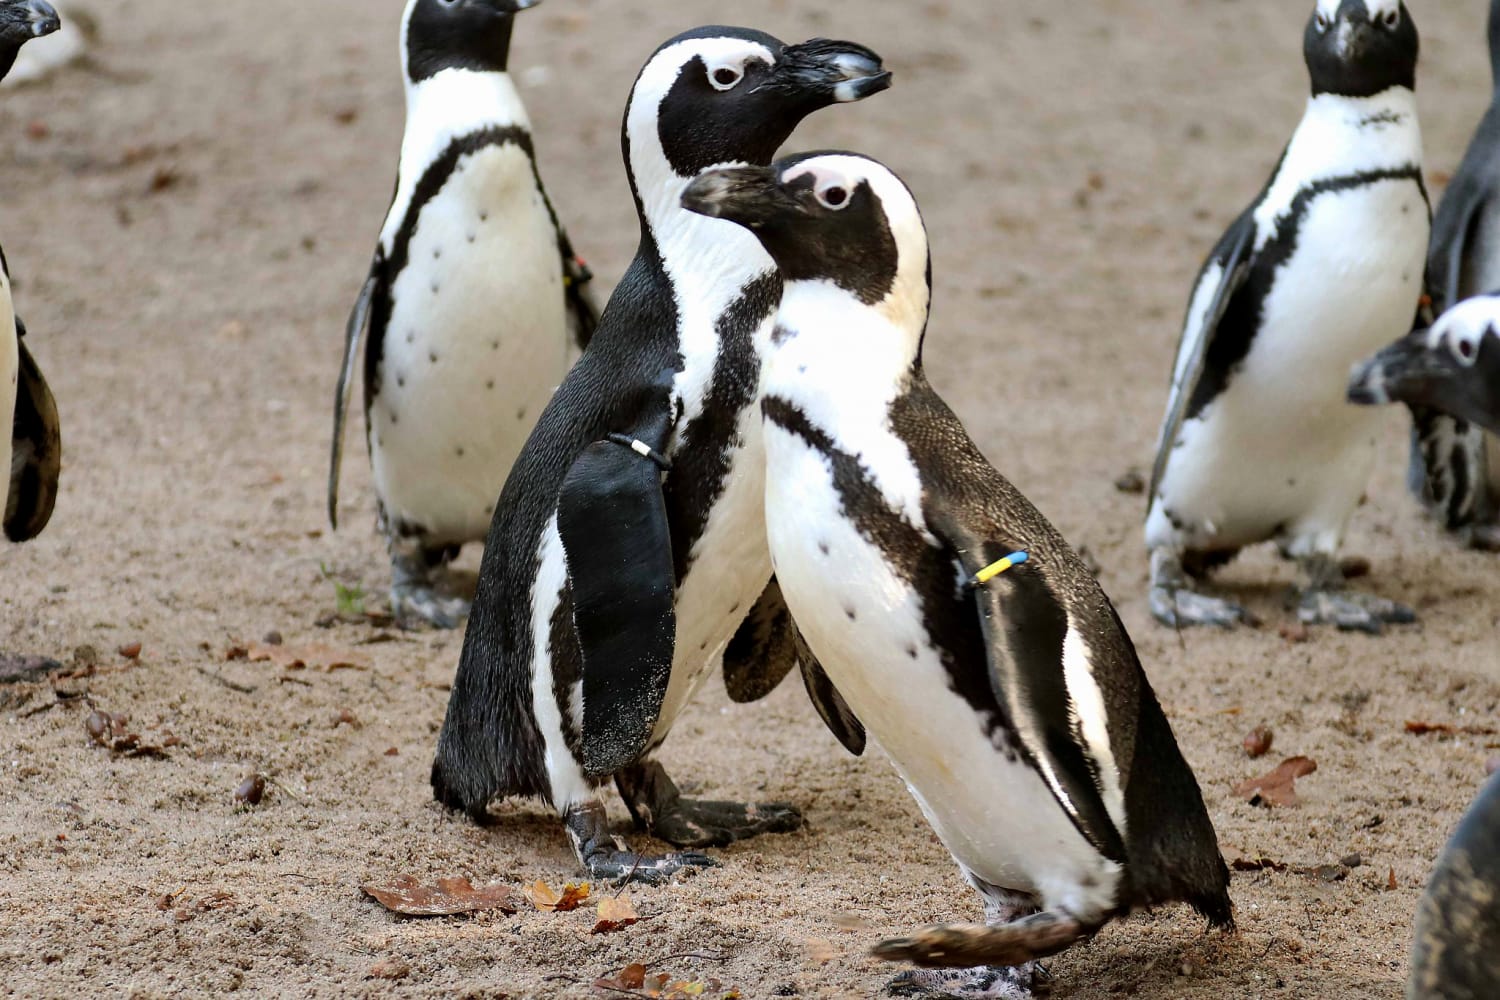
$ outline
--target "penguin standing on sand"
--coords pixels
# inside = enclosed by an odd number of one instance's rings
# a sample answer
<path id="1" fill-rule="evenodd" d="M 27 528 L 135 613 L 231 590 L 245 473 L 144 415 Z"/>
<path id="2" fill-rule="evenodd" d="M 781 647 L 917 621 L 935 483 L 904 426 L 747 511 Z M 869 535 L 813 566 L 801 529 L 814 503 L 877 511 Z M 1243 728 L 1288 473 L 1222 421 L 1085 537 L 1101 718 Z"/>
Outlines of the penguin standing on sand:
<path id="1" fill-rule="evenodd" d="M 761 365 L 782 287 L 775 265 L 750 233 L 682 210 L 681 193 L 702 170 L 724 164 L 768 163 L 802 119 L 818 109 L 882 92 L 891 80 L 876 54 L 856 44 L 819 39 L 792 46 L 756 30 L 715 26 L 686 32 L 657 49 L 636 80 L 625 115 L 622 147 L 642 229 L 639 249 L 605 310 L 593 342 L 547 406 L 501 493 L 432 774 L 436 799 L 483 822 L 491 799 L 501 796 L 540 796 L 561 813 L 580 860 L 594 877 L 661 880 L 685 864 L 708 863 L 701 854 L 649 858 L 631 854 L 610 834 L 597 786 L 612 777 L 637 823 L 677 847 L 705 847 L 801 824 L 795 808 L 685 800 L 652 755 L 710 669 L 724 662 L 741 691 L 762 687 L 754 672 L 785 668 L 791 647 L 771 575 L 764 525 L 764 467 L 758 410 Z"/>
<path id="2" fill-rule="evenodd" d="M 1428 291 L 1435 313 L 1440 315 L 1469 297 L 1500 290 L 1500 0 L 1492 0 L 1488 26 L 1489 46 L 1496 93 L 1440 203 L 1435 216 L 1428 260 Z M 1436 519 L 1475 548 L 1500 552 L 1500 438 L 1446 414 L 1415 405 L 1411 485 Z"/>
<path id="3" fill-rule="evenodd" d="M 592 332 L 597 315 L 583 287 L 590 275 L 575 255 L 540 181 L 527 114 L 507 69 L 514 16 L 540 0 L 408 0 L 401 38 L 408 113 L 397 186 L 367 279 L 350 319 L 336 397 L 328 507 L 335 528 L 344 425 L 362 338 L 365 417 L 380 529 L 387 538 L 392 567 L 391 610 L 402 620 L 422 619 L 440 627 L 455 627 L 468 612 L 467 600 L 441 591 L 440 571 L 467 542 L 483 539 L 507 472 L 570 361 L 570 326 L 580 348 Z"/>
<path id="4" fill-rule="evenodd" d="M 1306 113 L 1262 195 L 1232 224 L 1204 265 L 1188 309 L 1152 480 L 1145 540 L 1151 555 L 1151 609 L 1167 625 L 1236 625 L 1246 613 L 1232 601 L 1196 592 L 1189 583 L 1252 544 L 1274 539 L 1285 556 L 1298 561 L 1307 579 L 1297 611 L 1302 621 L 1376 633 L 1385 623 L 1414 621 L 1413 612 L 1395 602 L 1347 590 L 1337 558 L 1348 520 L 1362 499 L 1375 460 L 1382 417 L 1344 402 L 1351 365 L 1409 330 L 1420 301 L 1430 218 L 1414 89 L 1419 44 L 1416 25 L 1400 0 L 1319 0 L 1305 31 L 1305 55 L 1313 89 Z"/>
<path id="5" fill-rule="evenodd" d="M 1402 402 L 1415 410 L 1451 416 L 1456 421 L 1493 434 L 1500 434 L 1500 293 L 1470 298 L 1442 315 L 1430 329 L 1419 330 L 1399 340 L 1358 368 L 1350 380 L 1349 401 L 1368 406 Z"/>
<path id="6" fill-rule="evenodd" d="M 858 751 L 865 730 L 883 747 L 984 904 L 989 927 L 939 927 L 876 948 L 881 957 L 943 967 L 980 966 L 961 973 L 909 973 L 892 985 L 924 996 L 1028 997 L 1039 972 L 1036 960 L 1057 952 L 1135 907 L 1186 900 L 1220 927 L 1233 924 L 1227 874 L 1201 794 L 1115 611 L 1086 565 L 1038 512 L 986 460 L 923 374 L 922 349 L 930 302 L 929 250 L 919 209 L 905 185 L 881 164 L 854 154 L 822 153 L 784 159 L 772 167 L 712 170 L 689 187 L 683 202 L 697 212 L 743 224 L 760 238 L 787 280 L 764 381 L 767 530 L 777 581 L 804 640 L 830 683 L 822 710 L 839 738 Z"/>

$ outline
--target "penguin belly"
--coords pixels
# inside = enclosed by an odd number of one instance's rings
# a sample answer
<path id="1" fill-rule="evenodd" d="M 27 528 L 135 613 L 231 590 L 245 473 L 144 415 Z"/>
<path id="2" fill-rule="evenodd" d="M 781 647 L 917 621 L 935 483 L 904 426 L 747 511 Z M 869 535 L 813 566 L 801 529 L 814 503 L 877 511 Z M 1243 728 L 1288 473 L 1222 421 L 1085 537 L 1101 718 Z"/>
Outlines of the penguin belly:
<path id="1" fill-rule="evenodd" d="M 565 305 L 553 225 L 525 150 L 513 143 L 488 146 L 462 158 L 439 193 L 422 208 L 409 247 L 408 263 L 391 285 L 392 304 L 369 422 L 374 484 L 390 524 L 400 533 L 418 534 L 432 544 L 455 544 L 484 538 L 506 476 L 538 417 L 567 370 L 568 355 Z"/>
<path id="2" fill-rule="evenodd" d="M 0 482 L 0 518 L 4 515 L 8 505 L 10 484 L 12 479 L 12 431 L 18 387 L 19 361 L 19 347 L 8 277 L 0 270 L 0 418 L 3 422 L 0 435 L 0 475 L 5 476 Z"/>
<path id="3" fill-rule="evenodd" d="M 1099 854 L 1076 829 L 1039 776 L 998 734 L 992 742 L 976 709 L 958 695 L 922 620 L 919 596 L 845 514 L 827 460 L 797 437 L 775 426 L 767 428 L 768 469 L 767 522 L 775 572 L 791 612 L 808 643 L 848 705 L 887 754 L 940 839 L 961 866 L 995 886 L 1038 895 L 1046 908 L 1061 908 L 1083 917 L 1113 911 L 1123 870 Z"/>
<path id="4" fill-rule="evenodd" d="M 1222 393 L 1182 427 L 1147 525 L 1148 546 L 1210 551 L 1239 548 L 1275 537 L 1283 541 L 1290 556 L 1335 550 L 1367 486 L 1376 456 L 1381 425 L 1388 415 L 1379 409 L 1355 407 L 1344 401 L 1348 372 L 1355 363 L 1408 332 L 1420 296 L 1428 229 L 1426 205 L 1418 185 L 1403 178 L 1320 195 L 1308 205 L 1289 258 L 1274 273 L 1253 344 Z"/>
<path id="5" fill-rule="evenodd" d="M 652 740 L 653 748 L 663 741 L 680 713 L 721 660 L 723 651 L 770 580 L 771 568 L 765 528 L 765 462 L 759 405 L 748 407 L 739 414 L 739 430 L 722 491 L 713 505 L 700 538 L 693 544 L 688 571 L 679 585 L 676 602 L 676 640 L 671 677 Z"/>

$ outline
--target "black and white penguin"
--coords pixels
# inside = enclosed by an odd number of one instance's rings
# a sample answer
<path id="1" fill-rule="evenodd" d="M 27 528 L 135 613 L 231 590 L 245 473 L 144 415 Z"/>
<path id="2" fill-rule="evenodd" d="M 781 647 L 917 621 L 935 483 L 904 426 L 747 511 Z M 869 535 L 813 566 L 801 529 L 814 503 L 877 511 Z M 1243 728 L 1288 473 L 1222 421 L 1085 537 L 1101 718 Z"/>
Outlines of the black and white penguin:
<path id="1" fill-rule="evenodd" d="M 1411 973 L 1407 993 L 1408 1000 L 1492 1000 L 1500 995 L 1500 774 L 1485 787 L 1443 852 L 1418 909 Z"/>
<path id="2" fill-rule="evenodd" d="M 1358 368 L 1351 378 L 1349 396 L 1351 402 L 1368 405 L 1402 402 L 1417 410 L 1448 415 L 1465 425 L 1500 435 L 1500 293 L 1468 299 L 1443 314 L 1431 328 L 1412 332 Z"/>
<path id="3" fill-rule="evenodd" d="M 764 525 L 764 467 L 758 411 L 760 372 L 782 286 L 774 264 L 749 233 L 682 210 L 681 193 L 701 171 L 720 164 L 768 163 L 805 115 L 835 103 L 858 100 L 887 88 L 890 78 L 876 54 L 856 44 L 819 39 L 791 46 L 757 30 L 714 26 L 681 34 L 656 50 L 635 82 L 625 115 L 622 148 L 642 227 L 639 249 L 605 310 L 592 344 L 555 393 L 514 468 L 499 501 L 432 774 L 437 799 L 483 822 L 488 804 L 498 796 L 537 796 L 561 813 L 580 859 L 595 878 L 660 879 L 703 855 L 643 857 L 628 853 L 610 833 L 597 788 L 612 777 L 638 824 L 678 847 L 715 845 L 801 823 L 794 808 L 685 800 L 652 754 L 709 671 L 726 658 L 741 667 L 785 655 L 785 631 L 757 627 L 777 618 Z M 758 614 L 733 650 L 726 649 L 754 605 Z"/>
<path id="4" fill-rule="evenodd" d="M 55 402 L 47 384 L 24 340 L 26 330 L 13 308 L 8 264 L 0 251 L 0 414 L 10 417 L 11 433 L 0 436 L 0 471 L 4 471 L 3 526 L 6 537 L 16 543 L 38 536 L 50 519 L 56 499 L 61 459 L 60 429 Z M 0 78 L 8 72 L 25 42 L 53 33 L 61 26 L 56 10 L 44 0 L 0 0 Z"/>
<path id="5" fill-rule="evenodd" d="M 575 255 L 540 181 L 528 116 L 507 68 L 514 16 L 541 0 L 407 0 L 400 38 L 408 110 L 396 191 L 365 283 L 350 319 L 336 397 L 328 507 L 335 528 L 343 430 L 363 338 L 364 414 L 381 530 L 387 538 L 392 567 L 391 608 L 400 619 L 454 628 L 468 612 L 468 601 L 441 589 L 441 570 L 466 543 L 484 539 L 497 495 L 532 426 L 571 363 L 570 325 L 580 348 L 591 334 L 597 316 L 583 286 L 590 276 Z"/>
<path id="6" fill-rule="evenodd" d="M 1297 611 L 1302 621 L 1378 633 L 1386 622 L 1412 622 L 1413 612 L 1391 601 L 1348 591 L 1337 558 L 1348 521 L 1364 495 L 1376 456 L 1382 415 L 1344 402 L 1351 366 L 1410 330 L 1420 302 L 1430 219 L 1414 90 L 1419 45 L 1417 27 L 1400 0 L 1319 0 L 1306 28 L 1304 47 L 1313 90 L 1304 117 L 1263 192 L 1226 232 L 1204 265 L 1188 308 L 1152 481 L 1145 541 L 1151 555 L 1151 609 L 1164 624 L 1234 626 L 1246 617 L 1239 604 L 1195 591 L 1189 583 L 1251 544 L 1274 539 L 1285 556 L 1298 561 L 1308 580 Z"/>
<path id="7" fill-rule="evenodd" d="M 739 223 L 758 235 L 787 281 L 764 376 L 767 530 L 777 581 L 801 635 L 829 682 L 820 709 L 840 739 L 857 752 L 865 731 L 883 747 L 965 876 L 984 900 L 988 927 L 939 927 L 877 947 L 880 957 L 938 967 L 1005 966 L 902 976 L 899 989 L 992 997 L 1029 995 L 1041 958 L 1057 952 L 1135 907 L 1186 900 L 1220 927 L 1233 924 L 1227 872 L 1198 787 L 1112 605 L 1085 564 L 1035 508 L 988 463 L 923 373 L 922 348 L 931 299 L 928 240 L 914 196 L 885 166 L 853 153 L 818 153 L 784 159 L 771 167 L 709 171 L 688 189 L 684 203 L 696 211 Z"/>
<path id="8" fill-rule="evenodd" d="M 1500 289 L 1500 0 L 1491 0 L 1488 31 L 1495 95 L 1436 211 L 1428 259 L 1428 293 L 1438 316 L 1468 298 Z M 1410 484 L 1435 518 L 1472 547 L 1500 552 L 1500 438 L 1446 414 L 1415 405 Z"/>

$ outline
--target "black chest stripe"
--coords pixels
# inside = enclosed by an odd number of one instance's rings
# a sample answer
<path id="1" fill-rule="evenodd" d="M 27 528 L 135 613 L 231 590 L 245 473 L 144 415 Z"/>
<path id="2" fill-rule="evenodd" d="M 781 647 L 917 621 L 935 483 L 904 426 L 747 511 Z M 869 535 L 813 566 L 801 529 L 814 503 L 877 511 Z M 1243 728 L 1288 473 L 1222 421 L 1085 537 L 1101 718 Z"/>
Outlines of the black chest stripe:
<path id="1" fill-rule="evenodd" d="M 924 631 L 938 653 L 948 676 L 950 688 L 975 711 L 989 740 L 1010 762 L 1019 761 L 1016 732 L 995 698 L 989 674 L 988 655 L 973 594 L 960 587 L 956 554 L 931 544 L 919 529 L 887 505 L 868 472 L 855 457 L 840 449 L 826 433 L 813 425 L 800 409 L 780 397 L 768 397 L 763 404 L 764 415 L 774 424 L 799 438 L 829 461 L 843 514 L 853 522 L 859 533 L 877 547 L 897 575 L 912 587 L 920 603 Z"/>
<path id="2" fill-rule="evenodd" d="M 527 130 L 514 126 L 496 126 L 478 130 L 454 139 L 443 153 L 429 165 L 416 185 L 383 267 L 371 303 L 370 327 L 366 349 L 364 376 L 365 407 L 367 412 L 379 389 L 379 368 L 383 359 L 384 339 L 394 306 L 393 285 L 409 262 L 411 242 L 415 237 L 422 211 L 443 190 L 462 159 L 491 146 L 517 145 L 526 155 L 536 175 L 536 167 L 532 139 Z"/>
<path id="3" fill-rule="evenodd" d="M 670 524 L 677 585 L 681 585 L 692 563 L 694 546 L 703 535 L 711 510 L 722 496 L 729 476 L 733 451 L 742 444 L 739 429 L 742 412 L 755 402 L 761 366 L 754 347 L 754 334 L 780 303 L 781 278 L 772 271 L 746 285 L 733 305 L 719 318 L 716 329 L 719 347 L 711 382 L 699 415 L 686 426 L 672 455 L 673 471 L 667 476 L 664 491 Z"/>
<path id="4" fill-rule="evenodd" d="M 1400 168 L 1366 171 L 1320 180 L 1299 191 L 1286 211 L 1278 217 L 1277 232 L 1258 253 L 1243 286 L 1236 291 L 1217 330 L 1204 332 L 1212 338 L 1208 347 L 1202 376 L 1193 390 L 1185 419 L 1195 419 L 1215 399 L 1225 391 L 1250 351 L 1255 336 L 1263 320 L 1265 303 L 1280 273 L 1296 253 L 1302 227 L 1312 202 L 1322 195 L 1347 191 L 1381 182 L 1405 180 L 1416 183 L 1426 205 L 1428 197 L 1420 169 L 1414 165 Z"/>

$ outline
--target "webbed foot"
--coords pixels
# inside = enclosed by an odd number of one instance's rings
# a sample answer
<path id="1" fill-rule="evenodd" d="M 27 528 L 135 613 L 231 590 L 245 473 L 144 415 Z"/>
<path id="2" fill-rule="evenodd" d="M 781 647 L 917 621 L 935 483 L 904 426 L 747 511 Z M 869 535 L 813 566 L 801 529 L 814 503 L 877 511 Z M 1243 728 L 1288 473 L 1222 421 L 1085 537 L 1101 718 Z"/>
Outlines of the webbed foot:
<path id="1" fill-rule="evenodd" d="M 802 813 L 796 807 L 783 803 L 755 804 L 687 799 L 682 797 L 675 784 L 658 762 L 649 761 L 626 769 L 616 775 L 617 786 L 636 823 L 658 838 L 679 847 L 720 847 L 767 833 L 795 832 L 803 823 Z"/>
<path id="2" fill-rule="evenodd" d="M 1248 623 L 1249 617 L 1245 609 L 1237 603 L 1188 589 L 1152 586 L 1149 599 L 1151 612 L 1158 622 L 1172 628 L 1208 626 L 1229 629 Z"/>
<path id="3" fill-rule="evenodd" d="M 0 652 L 0 683 L 10 683 L 31 682 L 41 680 L 48 674 L 61 669 L 62 665 L 58 661 L 43 657 L 24 655 L 13 655 Z"/>
<path id="4" fill-rule="evenodd" d="M 443 629 L 456 629 L 468 616 L 471 602 L 460 596 L 443 593 L 440 584 L 443 567 L 458 555 L 458 547 L 427 548 L 415 539 L 393 538 L 388 542 L 392 566 L 391 605 L 392 614 L 404 628 L 426 624 Z"/>
<path id="5" fill-rule="evenodd" d="M 1057 953 L 1093 933 L 1094 929 L 1063 913 L 1042 911 L 1009 923 L 997 925 L 937 925 L 926 928 L 907 938 L 888 939 L 877 944 L 872 952 L 876 957 L 889 961 L 905 961 L 927 968 L 958 968 L 982 965 L 1019 966 Z"/>
<path id="6" fill-rule="evenodd" d="M 596 801 L 569 810 L 563 819 L 579 861 L 595 881 L 622 884 L 633 882 L 649 885 L 664 884 L 680 871 L 716 866 L 717 862 L 706 855 L 695 852 L 676 852 L 659 856 L 638 854 L 628 851 L 624 843 L 610 833 L 604 808 Z"/>
<path id="7" fill-rule="evenodd" d="M 1038 963 L 1032 962 L 1019 967 L 996 967 L 984 966 L 966 969 L 944 970 L 911 970 L 898 975 L 888 983 L 886 993 L 891 996 L 927 1000 L 1031 1000 L 1051 995 L 1050 979 Z"/>
<path id="8" fill-rule="evenodd" d="M 1373 635 L 1382 635 L 1386 624 L 1412 624 L 1418 620 L 1415 611 L 1405 605 L 1377 596 L 1344 589 L 1311 589 L 1301 593 L 1298 602 L 1298 619 L 1305 624 L 1331 624 L 1343 631 L 1358 631 Z"/>

